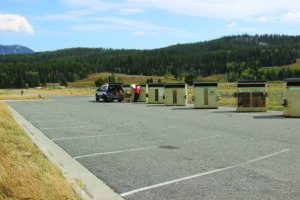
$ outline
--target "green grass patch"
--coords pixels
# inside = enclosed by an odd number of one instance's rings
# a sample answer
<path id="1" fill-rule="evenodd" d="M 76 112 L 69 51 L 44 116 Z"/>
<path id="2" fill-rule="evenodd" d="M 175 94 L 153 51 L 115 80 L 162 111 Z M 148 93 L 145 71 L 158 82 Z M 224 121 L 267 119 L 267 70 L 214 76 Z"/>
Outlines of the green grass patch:
<path id="1" fill-rule="evenodd" d="M 282 110 L 285 108 L 281 105 L 269 105 L 268 108 L 269 109 Z"/>

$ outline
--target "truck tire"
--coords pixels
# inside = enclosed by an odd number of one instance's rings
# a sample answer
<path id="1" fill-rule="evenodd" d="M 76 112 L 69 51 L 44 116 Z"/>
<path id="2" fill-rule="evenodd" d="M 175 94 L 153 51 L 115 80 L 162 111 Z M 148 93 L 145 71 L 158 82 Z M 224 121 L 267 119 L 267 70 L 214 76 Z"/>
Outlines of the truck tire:
<path id="1" fill-rule="evenodd" d="M 96 98 L 96 101 L 99 102 L 99 98 Z"/>

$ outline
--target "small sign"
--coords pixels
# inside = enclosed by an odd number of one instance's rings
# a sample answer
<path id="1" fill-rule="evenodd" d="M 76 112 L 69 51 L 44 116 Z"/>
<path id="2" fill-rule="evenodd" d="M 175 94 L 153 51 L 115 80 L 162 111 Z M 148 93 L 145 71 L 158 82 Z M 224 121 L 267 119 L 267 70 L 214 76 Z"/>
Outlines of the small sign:
<path id="1" fill-rule="evenodd" d="M 243 93 L 248 93 L 253 92 L 251 93 L 258 92 L 265 92 L 265 88 L 255 89 L 244 89 L 238 88 L 238 92 Z"/>
<path id="2" fill-rule="evenodd" d="M 300 90 L 300 87 L 294 87 L 292 88 L 288 88 L 291 90 Z"/>

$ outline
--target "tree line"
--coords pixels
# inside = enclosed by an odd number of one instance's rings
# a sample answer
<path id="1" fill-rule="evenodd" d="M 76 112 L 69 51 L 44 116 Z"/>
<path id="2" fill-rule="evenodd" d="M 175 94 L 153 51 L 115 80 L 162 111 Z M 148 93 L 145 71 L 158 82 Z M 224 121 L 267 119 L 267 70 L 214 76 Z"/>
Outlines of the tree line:
<path id="1" fill-rule="evenodd" d="M 110 72 L 134 75 L 163 76 L 173 74 L 177 79 L 181 79 L 188 74 L 191 73 L 198 77 L 205 77 L 214 74 L 226 74 L 227 80 L 232 81 L 243 79 L 253 79 L 264 78 L 267 80 L 281 80 L 290 76 L 299 76 L 297 69 L 279 69 L 266 70 L 270 67 L 294 64 L 297 58 L 300 58 L 300 36 L 274 35 L 239 35 L 237 36 L 229 36 L 210 41 L 186 44 L 179 44 L 159 49 L 145 50 L 108 49 L 98 48 L 76 48 L 66 49 L 48 52 L 41 52 L 32 54 L 12 55 L 0 55 L 0 88 L 21 88 L 25 86 L 32 87 L 43 85 L 47 83 L 70 82 L 86 78 L 89 74 L 103 72 Z"/>

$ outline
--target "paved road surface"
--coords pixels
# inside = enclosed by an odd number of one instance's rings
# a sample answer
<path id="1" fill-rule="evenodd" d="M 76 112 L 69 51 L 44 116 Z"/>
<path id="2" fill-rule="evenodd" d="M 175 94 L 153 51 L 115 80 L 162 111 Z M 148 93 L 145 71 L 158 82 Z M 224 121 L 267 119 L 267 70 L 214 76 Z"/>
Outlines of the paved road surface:
<path id="1" fill-rule="evenodd" d="M 271 111 L 264 113 L 236 113 L 232 107 L 221 107 L 217 110 L 205 110 L 193 109 L 191 105 L 184 107 L 169 107 L 161 105 L 150 105 L 142 103 L 112 103 L 96 102 L 92 96 L 77 96 L 73 97 L 51 96 L 52 100 L 48 101 L 16 101 L 7 103 L 42 131 L 51 139 L 103 181 L 126 199 L 131 200 L 161 200 L 238 199 L 267 199 L 278 200 L 287 199 L 300 200 L 300 119 L 289 119 L 281 117 L 281 112 Z"/>

